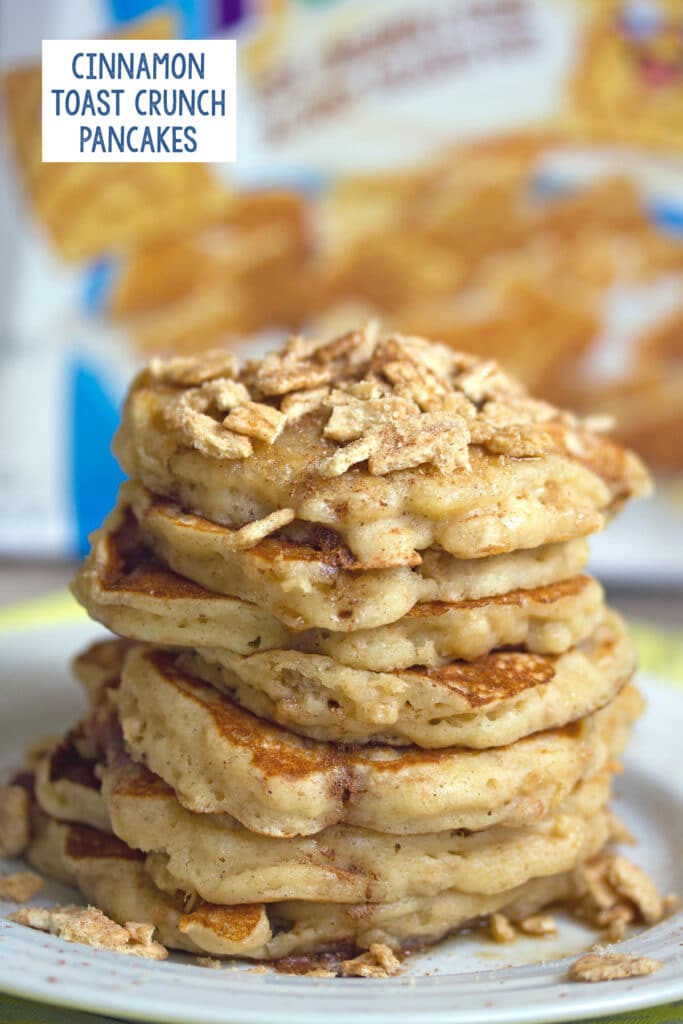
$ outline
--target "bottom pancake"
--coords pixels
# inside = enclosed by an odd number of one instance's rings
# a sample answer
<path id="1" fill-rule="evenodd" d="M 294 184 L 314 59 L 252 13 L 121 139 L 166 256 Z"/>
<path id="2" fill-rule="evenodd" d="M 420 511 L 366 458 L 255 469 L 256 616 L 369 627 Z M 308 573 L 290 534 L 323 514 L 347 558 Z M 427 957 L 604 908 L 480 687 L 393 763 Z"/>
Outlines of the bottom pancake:
<path id="1" fill-rule="evenodd" d="M 200 901 L 188 904 L 182 892 L 166 893 L 154 885 L 146 871 L 143 857 L 116 838 L 83 825 L 68 824 L 41 815 L 29 853 L 30 862 L 41 872 L 78 886 L 85 898 L 121 924 L 131 920 L 155 924 L 157 939 L 170 948 L 196 953 L 264 960 L 335 950 L 366 949 L 378 941 L 398 950 L 427 945 L 472 922 L 500 910 L 513 920 L 523 918 L 558 900 L 570 900 L 579 894 L 576 873 L 568 872 L 537 879 L 495 895 L 465 894 L 450 889 L 433 897 L 406 899 L 391 903 L 334 904 L 287 901 L 275 904 L 256 903 L 225 907 Z"/>

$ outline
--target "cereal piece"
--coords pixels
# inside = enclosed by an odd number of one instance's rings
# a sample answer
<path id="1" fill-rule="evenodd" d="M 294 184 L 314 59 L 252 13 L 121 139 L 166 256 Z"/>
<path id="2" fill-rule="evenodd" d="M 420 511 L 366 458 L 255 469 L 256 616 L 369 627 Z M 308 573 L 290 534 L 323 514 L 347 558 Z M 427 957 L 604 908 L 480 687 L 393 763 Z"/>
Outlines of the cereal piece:
<path id="1" fill-rule="evenodd" d="M 376 426 L 338 451 L 322 465 L 321 473 L 326 476 L 339 476 L 351 466 L 367 459 L 371 475 L 382 475 L 430 462 L 446 474 L 460 468 L 469 468 L 469 430 L 464 418 L 448 413 L 430 412 L 388 422 L 383 426 Z M 355 407 L 352 407 L 351 420 L 344 422 L 337 432 L 338 436 L 346 429 L 351 434 L 361 427 L 353 420 Z M 343 406 L 342 415 L 349 406 Z"/>
<path id="2" fill-rule="evenodd" d="M 581 865 L 577 873 L 577 880 L 579 889 L 583 896 L 583 905 L 586 911 L 598 911 L 611 908 L 617 903 L 616 893 L 607 880 L 608 857 L 600 857 L 591 862 Z"/>
<path id="3" fill-rule="evenodd" d="M 346 392 L 337 390 L 332 392 L 327 403 L 332 406 L 332 412 L 324 430 L 324 437 L 341 442 L 358 440 L 377 427 L 381 427 L 419 414 L 418 406 L 414 402 L 398 397 L 390 396 L 361 400 Z"/>
<path id="4" fill-rule="evenodd" d="M 365 977 L 384 978 L 397 974 L 400 967 L 400 962 L 396 957 L 390 947 L 382 943 L 372 943 L 367 952 L 347 961 L 342 961 L 339 967 L 339 972 L 342 977 Z"/>
<path id="5" fill-rule="evenodd" d="M 517 933 L 513 925 L 505 915 L 499 912 L 495 912 L 489 918 L 489 930 L 490 938 L 494 941 L 501 944 L 514 942 L 517 937 Z"/>
<path id="6" fill-rule="evenodd" d="M 290 358 L 286 352 L 281 356 L 274 354 L 266 356 L 256 370 L 255 379 L 256 386 L 266 396 L 284 395 L 291 392 L 316 388 L 328 383 L 333 375 L 331 366 L 317 366 Z"/>
<path id="7" fill-rule="evenodd" d="M 643 870 L 622 856 L 617 856 L 610 860 L 607 873 L 608 880 L 618 893 L 634 904 L 642 920 L 647 924 L 653 924 L 661 920 L 663 913 L 662 899 L 653 883 Z"/>
<path id="8" fill-rule="evenodd" d="M 0 855 L 6 857 L 15 857 L 20 855 L 26 847 L 30 839 L 30 793 L 22 786 L 10 785 L 0 787 Z"/>
<path id="9" fill-rule="evenodd" d="M 623 905 L 616 905 L 618 906 L 602 911 L 597 915 L 596 924 L 605 929 L 605 938 L 607 942 L 618 942 L 625 936 L 628 925 L 634 920 L 635 914 L 633 908 Z"/>
<path id="10" fill-rule="evenodd" d="M 253 451 L 249 439 L 227 429 L 206 412 L 213 402 L 223 412 L 229 405 L 230 397 L 219 389 L 205 385 L 200 388 L 191 389 L 183 393 L 175 406 L 168 412 L 171 425 L 178 429 L 185 441 L 207 456 L 232 459 L 248 457 Z"/>
<path id="11" fill-rule="evenodd" d="M 260 403 L 248 401 L 232 410 L 223 422 L 223 426 L 239 434 L 265 441 L 270 445 L 278 437 L 286 423 L 286 417 L 278 410 L 270 406 Z"/>
<path id="12" fill-rule="evenodd" d="M 260 519 L 247 524 L 232 533 L 229 546 L 226 539 L 226 545 L 232 550 L 242 550 L 253 546 L 270 534 L 292 522 L 295 517 L 294 509 L 279 509 Z"/>
<path id="13" fill-rule="evenodd" d="M 433 464 L 444 473 L 450 473 L 461 468 L 468 469 L 470 464 L 468 449 L 470 435 L 465 419 L 449 413 L 429 412 L 405 421 L 401 421 L 385 428 L 382 432 L 379 445 L 369 458 L 369 469 L 371 474 L 380 475 L 429 463 Z"/>
<path id="14" fill-rule="evenodd" d="M 549 915 L 532 915 L 517 922 L 518 928 L 525 934 L 535 936 L 548 936 L 557 934 L 557 927 L 554 918 Z"/>
<path id="15" fill-rule="evenodd" d="M 377 322 L 371 320 L 362 329 L 349 331 L 329 341 L 317 345 L 313 353 L 318 363 L 337 363 L 337 376 L 345 376 L 370 360 L 377 344 L 379 329 Z"/>
<path id="16" fill-rule="evenodd" d="M 128 921 L 124 924 L 132 942 L 145 946 L 152 944 L 155 926 L 149 923 L 131 922 Z"/>
<path id="17" fill-rule="evenodd" d="M 424 411 L 432 411 L 441 408 L 448 391 L 446 386 L 429 367 L 411 359 L 406 358 L 399 360 L 391 361 L 384 364 L 382 371 L 384 375 L 393 385 L 397 395 L 410 399 L 414 402 Z"/>
<path id="18" fill-rule="evenodd" d="M 322 406 L 329 394 L 329 387 L 323 387 L 305 391 L 299 391 L 288 394 L 282 399 L 280 410 L 286 417 L 287 422 L 292 422 L 314 411 Z"/>
<path id="19" fill-rule="evenodd" d="M 33 872 L 26 871 L 0 876 L 0 899 L 22 903 L 33 899 L 43 887 L 43 879 Z"/>
<path id="20" fill-rule="evenodd" d="M 215 958 L 206 956 L 197 956 L 195 962 L 198 966 L 209 969 L 219 969 L 221 966 L 221 961 Z"/>
<path id="21" fill-rule="evenodd" d="M 320 466 L 321 475 L 327 477 L 334 477 L 342 475 L 352 466 L 366 460 L 376 449 L 379 443 L 379 437 L 373 434 L 357 439 L 336 452 Z"/>
<path id="22" fill-rule="evenodd" d="M 495 432 L 483 442 L 488 450 L 493 453 L 507 455 L 513 458 L 527 458 L 541 456 L 553 447 L 553 438 L 545 431 L 530 428 L 523 432 L 519 429 L 501 430 Z"/>
<path id="23" fill-rule="evenodd" d="M 510 395 L 523 395 L 523 389 L 519 382 L 502 370 L 494 360 L 485 360 L 458 375 L 455 380 L 455 386 L 475 403 Z"/>
<path id="24" fill-rule="evenodd" d="M 238 370 L 238 360 L 233 353 L 221 350 L 212 350 L 195 357 L 176 357 L 166 360 L 155 358 L 149 363 L 148 372 L 152 379 L 161 383 L 183 386 L 198 385 L 219 377 L 235 377 Z"/>
<path id="25" fill-rule="evenodd" d="M 212 404 L 221 412 L 229 411 L 245 403 L 250 401 L 250 395 L 244 384 L 230 379 L 220 378 L 203 384 L 195 393 L 201 397 L 200 411 L 204 411 Z"/>
<path id="26" fill-rule="evenodd" d="M 597 982 L 649 975 L 662 968 L 663 962 L 647 957 L 642 957 L 632 954 L 606 954 L 588 953 L 572 963 L 567 974 L 568 980 L 582 982 Z"/>
<path id="27" fill-rule="evenodd" d="M 104 949 L 128 955 L 157 960 L 164 960 L 168 954 L 164 946 L 152 939 L 154 927 L 150 925 L 130 922 L 123 926 L 118 925 L 96 908 L 68 905 L 51 908 L 27 907 L 9 915 L 9 920 L 42 931 L 48 932 L 68 941 L 81 943 L 97 949 Z"/>

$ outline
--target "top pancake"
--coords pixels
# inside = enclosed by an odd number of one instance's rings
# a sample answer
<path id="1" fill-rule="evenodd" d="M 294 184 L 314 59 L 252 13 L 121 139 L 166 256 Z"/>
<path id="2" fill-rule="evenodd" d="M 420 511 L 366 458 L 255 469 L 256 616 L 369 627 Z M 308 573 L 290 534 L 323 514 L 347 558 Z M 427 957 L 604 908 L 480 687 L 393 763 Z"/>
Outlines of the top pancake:
<path id="1" fill-rule="evenodd" d="M 636 456 L 586 429 L 591 425 L 532 398 L 492 362 L 483 361 L 419 339 L 394 336 L 379 338 L 368 328 L 322 343 L 295 338 L 277 352 L 240 366 L 230 353 L 210 353 L 203 357 L 152 362 L 133 382 L 114 449 L 125 471 L 158 494 L 174 498 L 185 509 L 234 529 L 232 543 L 245 548 L 277 530 L 307 522 L 332 528 L 367 569 L 415 564 L 416 552 L 436 544 L 459 558 L 474 558 L 561 541 L 599 531 L 624 500 L 648 492 L 648 475 Z"/>

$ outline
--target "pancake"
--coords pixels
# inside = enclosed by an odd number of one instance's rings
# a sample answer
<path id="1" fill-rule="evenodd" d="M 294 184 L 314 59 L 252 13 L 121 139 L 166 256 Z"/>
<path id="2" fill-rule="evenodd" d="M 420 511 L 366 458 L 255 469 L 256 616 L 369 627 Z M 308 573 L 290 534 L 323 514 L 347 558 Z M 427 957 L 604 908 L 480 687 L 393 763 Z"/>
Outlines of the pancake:
<path id="1" fill-rule="evenodd" d="M 120 509 L 129 508 L 135 516 L 144 545 L 177 574 L 214 592 L 252 602 L 294 630 L 318 628 L 344 632 L 372 628 L 399 620 L 418 602 L 431 601 L 453 602 L 501 595 L 518 589 L 543 586 L 575 576 L 587 561 L 588 549 L 583 540 L 473 560 L 457 560 L 441 551 L 424 551 L 420 565 L 372 569 L 356 561 L 345 547 L 323 532 L 316 547 L 275 535 L 244 551 L 230 548 L 232 531 L 186 512 L 172 502 L 157 498 L 136 483 L 123 485 L 119 501 Z M 105 566 L 112 564 L 107 539 L 117 528 L 118 518 L 108 521 L 94 540 L 92 554 L 79 578 L 76 593 L 96 615 L 112 599 L 103 597 L 98 582 Z M 121 602 L 120 590 L 113 601 Z"/>
<path id="2" fill-rule="evenodd" d="M 642 701 L 634 687 L 626 687 L 607 707 L 567 727 L 538 733 L 503 748 L 475 751 L 455 747 L 437 751 L 376 745 L 353 747 L 305 739 L 258 718 L 180 667 L 176 653 L 140 645 L 127 654 L 116 699 L 127 750 L 171 786 L 185 808 L 202 813 L 228 813 L 253 831 L 272 836 L 310 835 L 330 825 L 346 823 L 399 835 L 416 834 L 462 828 L 477 830 L 497 824 L 522 825 L 535 821 L 562 802 L 577 783 L 598 773 L 625 746 L 632 723 L 642 710 Z"/>
<path id="3" fill-rule="evenodd" d="M 278 619 L 252 602 L 213 592 L 167 568 L 143 542 L 138 525 L 130 509 L 123 507 L 113 511 L 102 528 L 91 539 L 91 553 L 76 574 L 71 585 L 72 592 L 91 615 L 114 632 L 126 637 L 158 643 L 190 646 L 224 644 L 240 654 L 286 645 L 292 635 Z"/>
<path id="4" fill-rule="evenodd" d="M 377 742 L 433 748 L 458 746 L 481 749 L 504 746 L 540 730 L 561 727 L 599 709 L 612 700 L 633 675 L 636 664 L 635 647 L 617 614 L 608 612 L 600 626 L 581 644 L 558 656 L 534 654 L 518 650 L 495 651 L 471 662 L 455 661 L 432 669 L 420 665 L 392 672 L 375 672 L 347 667 L 325 656 L 280 649 L 244 657 L 219 648 L 203 649 L 179 658 L 178 665 L 224 692 L 248 711 L 306 737 L 337 742 Z"/>
<path id="5" fill-rule="evenodd" d="M 134 763 L 114 742 L 106 764 L 101 768 L 105 831 L 113 832 L 131 848 L 147 853 L 147 870 L 161 888 L 195 893 L 208 902 L 233 904 L 292 899 L 343 903 L 391 901 L 453 889 L 469 893 L 494 894 L 538 877 L 569 870 L 609 837 L 609 822 L 605 807 L 611 789 L 609 772 L 579 785 L 558 812 L 527 828 L 494 827 L 477 833 L 445 832 L 423 836 L 397 837 L 350 826 L 333 826 L 312 837 L 277 839 L 252 833 L 228 815 L 195 814 L 182 808 L 171 789 L 143 766 Z M 49 813 L 51 790 L 58 792 L 64 775 L 58 747 L 46 760 L 48 782 L 35 794 L 42 809 Z M 84 781 L 80 806 L 75 792 L 68 813 L 60 813 L 60 819 L 89 824 L 88 812 L 93 806 L 89 786 Z"/>
<path id="6" fill-rule="evenodd" d="M 473 659 L 499 646 L 520 645 L 533 652 L 559 654 L 585 639 L 598 624 L 604 612 L 602 588 L 596 581 L 584 575 L 498 595 L 451 602 L 439 601 L 418 603 L 397 622 L 349 634 L 317 629 L 302 631 L 288 630 L 277 618 L 250 602 L 211 591 L 169 570 L 143 542 L 137 523 L 130 510 L 117 509 L 93 541 L 91 554 L 74 579 L 71 589 L 90 614 L 116 633 L 139 640 L 164 645 L 224 648 L 242 656 L 281 647 L 325 654 L 343 664 L 382 672 L 414 665 L 436 666 L 455 658 Z M 537 573 L 544 564 L 535 563 Z"/>
<path id="7" fill-rule="evenodd" d="M 111 832 L 110 817 L 100 791 L 100 780 L 96 772 L 99 754 L 84 723 L 79 723 L 58 743 L 48 756 L 42 758 L 37 767 L 34 782 L 36 799 L 44 811 L 52 817 L 62 820 L 90 825 L 105 832 Z"/>
<path id="8" fill-rule="evenodd" d="M 287 646 L 326 655 L 342 664 L 379 672 L 420 665 L 436 667 L 455 659 L 474 660 L 497 648 L 519 646 L 531 652 L 558 655 L 585 640 L 599 624 L 604 614 L 604 596 L 600 583 L 588 576 L 575 576 L 541 586 L 519 588 L 503 594 L 458 601 L 431 601 L 418 603 L 400 620 L 372 630 L 359 630 L 347 634 L 318 630 L 304 633 Z"/>
<path id="9" fill-rule="evenodd" d="M 29 850 L 29 859 L 40 872 L 78 886 L 86 900 L 123 925 L 128 920 L 155 924 L 155 937 L 168 947 L 190 952 L 264 960 L 328 951 L 366 950 L 372 943 L 383 942 L 397 950 L 426 945 L 492 912 L 503 911 L 511 920 L 522 919 L 556 901 L 572 899 L 580 893 L 575 872 L 537 878 L 514 889 L 492 895 L 471 894 L 448 890 L 431 897 L 416 897 L 388 903 L 330 904 L 294 900 L 270 904 L 257 903 L 228 906 L 188 900 L 175 888 L 167 893 L 155 885 L 146 871 L 144 856 L 114 837 L 83 825 L 63 823 L 43 816 Z"/>
<path id="10" fill-rule="evenodd" d="M 126 656 L 133 644 L 125 638 L 111 638 L 91 644 L 72 659 L 71 666 L 72 673 L 85 690 L 89 703 L 93 706 L 102 699 L 103 692 L 108 688 L 117 687 Z"/>
<path id="11" fill-rule="evenodd" d="M 155 361 L 133 382 L 114 447 L 124 471 L 156 493 L 172 497 L 186 510 L 234 528 L 257 523 L 276 512 L 335 530 L 359 562 L 389 565 L 407 564 L 417 551 L 436 545 L 463 560 L 535 547 L 597 532 L 628 498 L 648 493 L 648 475 L 636 456 L 592 432 L 574 416 L 529 398 L 522 387 L 493 364 L 417 338 L 381 337 L 361 329 L 325 344 L 293 339 L 282 349 L 240 368 L 217 359 Z"/>
<path id="12" fill-rule="evenodd" d="M 171 790 L 145 769 L 133 764 L 105 773 L 103 789 L 115 833 L 129 845 L 149 853 L 148 871 L 160 887 L 195 892 L 209 902 L 232 904 L 293 899 L 320 902 L 386 902 L 455 889 L 462 892 L 492 895 L 535 878 L 571 869 L 608 839 L 609 825 L 604 806 L 609 794 L 609 781 L 605 776 L 587 783 L 556 813 L 534 826 L 516 829 L 501 826 L 465 836 L 451 831 L 422 836 L 397 837 L 351 826 L 333 826 L 313 836 L 288 839 L 266 837 L 250 832 L 227 815 L 198 815 L 182 808 Z"/>

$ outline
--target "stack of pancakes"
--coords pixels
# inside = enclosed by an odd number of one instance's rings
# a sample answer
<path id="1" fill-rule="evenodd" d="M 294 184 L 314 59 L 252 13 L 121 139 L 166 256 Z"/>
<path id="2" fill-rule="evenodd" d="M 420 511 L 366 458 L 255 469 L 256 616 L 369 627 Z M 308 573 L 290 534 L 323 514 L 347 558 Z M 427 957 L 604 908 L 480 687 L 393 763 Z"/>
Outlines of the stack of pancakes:
<path id="1" fill-rule="evenodd" d="M 576 894 L 578 869 L 611 841 L 615 821 L 607 810 L 611 781 L 642 700 L 631 684 L 635 651 L 618 615 L 606 608 L 600 583 L 585 574 L 587 535 L 603 528 L 627 498 L 647 492 L 649 478 L 637 458 L 597 433 L 598 427 L 530 397 L 496 366 L 414 338 L 381 337 L 369 327 L 323 343 L 294 338 L 278 352 L 240 366 L 229 352 L 149 364 L 132 385 L 115 448 L 129 479 L 73 585 L 87 611 L 121 637 L 97 645 L 76 659 L 75 672 L 88 693 L 90 712 L 38 766 L 35 789 L 41 810 L 30 856 L 41 869 L 76 883 L 88 899 L 117 920 L 151 921 L 163 943 L 182 950 L 268 959 L 383 943 L 398 949 L 432 942 L 462 925 L 501 910 L 514 920 Z"/>

